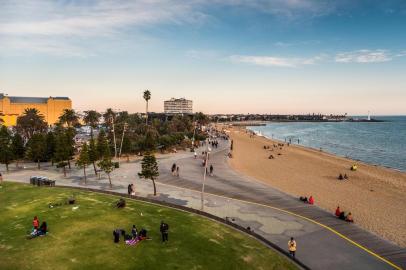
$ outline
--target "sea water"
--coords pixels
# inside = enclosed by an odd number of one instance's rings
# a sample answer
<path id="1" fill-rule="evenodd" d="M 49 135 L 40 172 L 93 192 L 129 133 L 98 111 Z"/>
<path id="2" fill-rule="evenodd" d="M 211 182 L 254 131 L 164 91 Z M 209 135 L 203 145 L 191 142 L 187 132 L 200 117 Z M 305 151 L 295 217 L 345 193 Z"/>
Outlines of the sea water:
<path id="1" fill-rule="evenodd" d="M 373 118 L 385 122 L 291 122 L 269 123 L 265 126 L 259 126 L 249 127 L 252 131 L 260 132 L 263 136 L 297 144 L 304 146 L 322 150 L 340 156 L 362 161 L 368 163 L 392 168 L 406 172 L 406 116 L 382 116 Z"/>

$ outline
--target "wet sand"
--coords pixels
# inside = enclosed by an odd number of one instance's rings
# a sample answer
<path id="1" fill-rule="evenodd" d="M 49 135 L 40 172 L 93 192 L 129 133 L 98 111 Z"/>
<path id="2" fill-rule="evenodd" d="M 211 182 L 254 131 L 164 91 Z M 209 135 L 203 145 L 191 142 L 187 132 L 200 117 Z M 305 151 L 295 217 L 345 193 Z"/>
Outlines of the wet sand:
<path id="1" fill-rule="evenodd" d="M 231 137 L 234 141 L 233 157 L 230 161 L 230 165 L 238 171 L 246 175 L 251 176 L 280 190 L 298 197 L 313 195 L 318 206 L 333 213 L 338 205 L 343 211 L 351 211 L 357 225 L 401 246 L 406 248 L 406 173 L 382 167 L 367 164 L 340 157 L 313 149 L 293 145 L 285 146 L 281 149 L 272 147 L 279 142 L 256 136 L 251 138 L 242 127 L 229 128 Z M 341 181 L 336 178 L 340 173 L 349 175 L 349 180 Z M 354 172 L 349 169 L 353 164 L 357 164 L 358 170 Z M 263 145 L 269 145 L 270 149 L 264 150 Z M 272 154 L 274 159 L 267 158 Z"/>

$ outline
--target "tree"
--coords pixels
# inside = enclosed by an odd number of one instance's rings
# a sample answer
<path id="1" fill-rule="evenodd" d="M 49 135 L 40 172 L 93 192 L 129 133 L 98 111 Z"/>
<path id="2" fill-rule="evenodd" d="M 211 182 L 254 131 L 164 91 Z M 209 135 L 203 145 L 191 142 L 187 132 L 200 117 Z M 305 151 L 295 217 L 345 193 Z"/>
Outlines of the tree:
<path id="1" fill-rule="evenodd" d="M 65 130 L 65 133 L 67 142 L 68 154 L 68 158 L 67 160 L 69 169 L 71 169 L 71 165 L 70 160 L 73 159 L 73 158 L 75 154 L 75 141 L 76 131 L 74 128 L 70 127 Z"/>
<path id="2" fill-rule="evenodd" d="M 44 120 L 44 115 L 40 114 L 38 110 L 34 108 L 28 108 L 24 111 L 23 115 L 18 117 L 17 120 L 16 130 L 21 135 L 27 140 L 29 140 L 34 134 L 46 132 L 47 128 L 47 124 Z"/>
<path id="3" fill-rule="evenodd" d="M 142 165 L 142 171 L 138 174 L 140 178 L 149 179 L 151 179 L 153 183 L 154 191 L 154 196 L 156 196 L 156 188 L 155 179 L 159 176 L 158 165 L 155 157 L 151 152 L 147 152 L 144 156 L 142 160 L 141 167 Z"/>
<path id="4" fill-rule="evenodd" d="M 23 139 L 20 134 L 17 133 L 16 132 L 12 138 L 12 146 L 11 144 L 13 154 L 16 161 L 16 167 L 18 167 L 19 161 L 20 160 L 24 158 L 25 152 L 25 148 Z"/>
<path id="5" fill-rule="evenodd" d="M 94 168 L 95 175 L 97 175 L 96 162 L 98 159 L 98 153 L 96 145 L 94 138 L 91 137 L 89 144 L 88 153 L 89 157 L 89 161 L 93 164 L 93 168 Z"/>
<path id="6" fill-rule="evenodd" d="M 148 124 L 148 103 L 151 98 L 151 92 L 149 90 L 145 90 L 143 94 L 143 97 L 146 102 L 146 124 Z"/>
<path id="7" fill-rule="evenodd" d="M 107 138 L 106 139 L 106 134 L 103 129 L 101 129 L 98 135 L 97 142 L 97 154 L 99 159 L 109 158 L 111 157 L 110 150 Z"/>
<path id="8" fill-rule="evenodd" d="M 6 169 L 8 173 L 9 169 L 9 165 L 12 161 L 14 156 L 12 149 L 12 137 L 10 133 L 6 127 L 5 126 L 1 126 L 0 131 L 0 163 L 2 163 L 6 165 Z"/>
<path id="9" fill-rule="evenodd" d="M 56 135 L 55 140 L 56 144 L 55 145 L 55 153 L 54 157 L 56 162 L 58 163 L 56 167 L 63 168 L 64 176 L 65 178 L 66 176 L 66 167 L 68 164 L 67 160 L 69 159 L 70 155 L 70 148 L 67 135 L 64 131 L 58 131 Z"/>
<path id="10" fill-rule="evenodd" d="M 75 111 L 76 110 L 70 109 L 64 109 L 62 114 L 59 118 L 59 121 L 62 125 L 66 124 L 68 128 L 69 127 L 73 127 L 79 125 L 79 117 Z"/>
<path id="11" fill-rule="evenodd" d="M 109 181 L 110 185 L 110 188 L 112 188 L 112 185 L 110 173 L 115 169 L 114 163 L 112 162 L 110 158 L 103 158 L 98 164 L 98 165 L 102 171 L 104 171 L 108 176 Z"/>
<path id="12" fill-rule="evenodd" d="M 27 144 L 27 150 L 26 154 L 28 158 L 35 162 L 37 162 L 38 168 L 39 170 L 40 168 L 40 162 L 45 159 L 44 158 L 46 155 L 46 139 L 43 133 L 34 133 L 30 139 Z"/>
<path id="13" fill-rule="evenodd" d="M 89 126 L 91 127 L 91 136 L 93 139 L 93 129 L 97 128 L 98 125 L 100 121 L 101 115 L 101 114 L 94 110 L 88 110 L 90 111 L 85 111 L 85 115 L 83 119 L 84 123 Z"/>
<path id="14" fill-rule="evenodd" d="M 48 132 L 46 136 L 46 158 L 48 161 L 51 160 L 52 164 L 53 167 L 54 163 L 55 157 L 54 159 L 55 153 L 55 147 L 56 149 L 55 142 L 55 137 L 53 132 Z"/>
<path id="15" fill-rule="evenodd" d="M 86 183 L 87 178 L 86 171 L 86 167 L 91 163 L 90 160 L 89 156 L 88 147 L 86 143 L 83 143 L 82 148 L 80 152 L 80 154 L 76 162 L 76 165 L 83 169 L 84 175 L 85 185 Z"/>
<path id="16" fill-rule="evenodd" d="M 127 162 L 129 162 L 129 155 L 132 151 L 133 150 L 132 147 L 131 141 L 128 137 L 124 137 L 123 140 L 122 146 L 121 153 L 126 155 L 127 159 Z"/>

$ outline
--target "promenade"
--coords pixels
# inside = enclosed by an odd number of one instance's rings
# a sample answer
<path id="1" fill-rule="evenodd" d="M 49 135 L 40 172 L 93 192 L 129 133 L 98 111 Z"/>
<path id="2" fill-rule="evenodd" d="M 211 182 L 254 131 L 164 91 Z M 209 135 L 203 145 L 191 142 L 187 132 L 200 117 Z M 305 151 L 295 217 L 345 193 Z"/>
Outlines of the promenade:
<path id="1" fill-rule="evenodd" d="M 209 163 L 214 165 L 214 176 L 207 176 L 204 201 L 204 211 L 223 218 L 228 218 L 241 226 L 248 227 L 285 250 L 287 246 L 287 242 L 291 236 L 295 237 L 298 245 L 297 258 L 312 269 L 393 269 L 397 266 L 406 268 L 406 251 L 364 230 L 353 224 L 349 224 L 337 219 L 331 214 L 315 206 L 309 206 L 288 195 L 248 177 L 238 174 L 228 166 L 226 157 L 228 146 L 227 142 L 220 142 L 219 149 L 213 149 Z M 159 156 L 160 176 L 157 181 L 158 194 L 155 199 L 197 209 L 201 208 L 201 190 L 203 175 L 202 158 L 194 159 L 192 153 L 182 152 L 182 153 Z M 126 193 L 128 183 L 135 183 L 136 195 L 151 198 L 153 192 L 152 183 L 148 180 L 140 180 L 137 175 L 140 170 L 140 161 L 135 161 L 130 163 L 123 162 L 120 169 L 116 170 L 112 173 L 113 191 Z M 84 187 L 81 170 L 72 169 L 66 178 L 53 167 L 46 166 L 40 171 L 35 170 L 35 164 L 27 164 L 25 169 L 14 170 L 4 176 L 5 180 L 29 183 L 30 175 L 41 175 L 56 179 L 59 186 L 79 186 Z M 105 190 L 109 190 L 108 178 L 103 176 L 99 181 L 92 173 L 92 168 L 88 168 L 89 178 L 86 187 Z M 174 162 L 180 167 L 180 177 L 172 176 L 170 168 Z M 204 149 L 198 149 L 199 154 Z"/>

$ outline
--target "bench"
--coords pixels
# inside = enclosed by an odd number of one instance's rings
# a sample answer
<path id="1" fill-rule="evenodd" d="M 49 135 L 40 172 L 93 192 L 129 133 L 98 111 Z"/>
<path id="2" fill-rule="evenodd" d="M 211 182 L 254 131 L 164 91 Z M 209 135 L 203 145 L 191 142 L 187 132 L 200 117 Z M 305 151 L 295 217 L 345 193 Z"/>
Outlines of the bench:
<path id="1" fill-rule="evenodd" d="M 54 187 L 56 182 L 55 180 L 51 180 L 46 177 L 37 176 L 33 176 L 31 177 L 30 178 L 30 184 L 38 186 L 45 186 Z"/>

